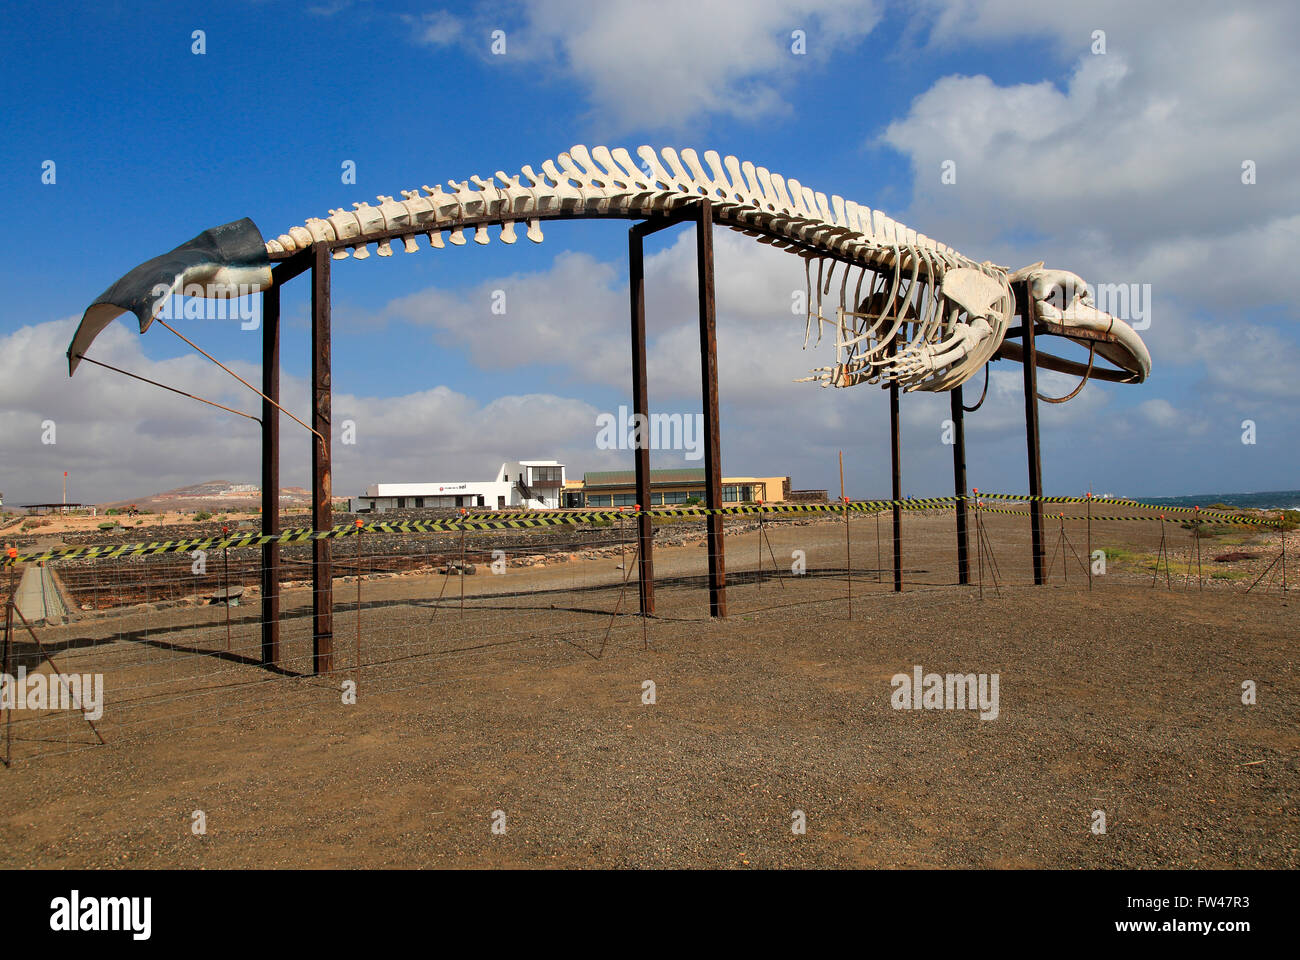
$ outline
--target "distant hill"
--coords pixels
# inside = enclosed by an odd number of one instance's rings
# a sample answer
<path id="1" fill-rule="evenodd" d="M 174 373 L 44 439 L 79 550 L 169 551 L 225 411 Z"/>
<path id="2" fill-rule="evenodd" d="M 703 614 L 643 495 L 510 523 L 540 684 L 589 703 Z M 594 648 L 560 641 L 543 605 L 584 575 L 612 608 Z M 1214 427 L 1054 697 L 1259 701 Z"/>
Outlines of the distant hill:
<path id="1" fill-rule="evenodd" d="M 101 510 L 112 508 L 126 508 L 133 504 L 137 507 L 155 512 L 172 511 L 230 511 L 253 512 L 260 506 L 260 486 L 255 483 L 215 480 L 122 501 L 98 504 Z M 302 487 L 283 487 L 280 492 L 280 505 L 282 509 L 290 507 L 310 507 L 311 493 Z"/>

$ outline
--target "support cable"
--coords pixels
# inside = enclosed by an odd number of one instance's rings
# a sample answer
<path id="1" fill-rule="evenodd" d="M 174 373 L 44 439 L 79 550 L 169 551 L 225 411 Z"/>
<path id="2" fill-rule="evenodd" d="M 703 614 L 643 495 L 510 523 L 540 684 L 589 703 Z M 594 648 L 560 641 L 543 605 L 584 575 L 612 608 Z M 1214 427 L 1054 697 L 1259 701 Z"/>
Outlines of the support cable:
<path id="1" fill-rule="evenodd" d="M 155 317 L 156 321 L 203 356 L 212 362 L 280 411 L 313 434 L 324 443 L 325 439 L 320 433 L 309 426 L 279 404 L 254 387 L 228 367 L 223 364 L 176 330 L 159 317 Z"/>
<path id="2" fill-rule="evenodd" d="M 96 360 L 82 354 L 79 359 L 141 381 L 218 408 L 245 418 L 261 423 L 261 419 L 257 417 L 184 391 Z"/>

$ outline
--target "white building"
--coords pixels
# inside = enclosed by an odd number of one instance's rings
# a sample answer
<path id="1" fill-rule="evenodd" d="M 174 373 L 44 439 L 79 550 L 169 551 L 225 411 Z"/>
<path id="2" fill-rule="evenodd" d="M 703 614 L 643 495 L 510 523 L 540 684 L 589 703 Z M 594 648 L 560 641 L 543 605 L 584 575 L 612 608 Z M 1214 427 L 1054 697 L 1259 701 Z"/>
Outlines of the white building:
<path id="1" fill-rule="evenodd" d="M 525 460 L 503 463 L 494 480 L 414 483 L 380 483 L 370 485 L 363 495 L 350 500 L 350 509 L 354 512 L 382 513 L 392 510 L 462 507 L 475 510 L 528 509 L 552 509 L 560 506 L 565 482 L 564 465 L 555 460 Z"/>

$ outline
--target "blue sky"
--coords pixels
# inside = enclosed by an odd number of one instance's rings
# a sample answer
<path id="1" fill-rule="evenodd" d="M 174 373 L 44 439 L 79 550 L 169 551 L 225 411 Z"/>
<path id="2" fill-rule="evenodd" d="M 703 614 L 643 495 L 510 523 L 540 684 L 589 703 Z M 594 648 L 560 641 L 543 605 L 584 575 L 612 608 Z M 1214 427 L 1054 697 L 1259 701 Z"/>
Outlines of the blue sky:
<path id="1" fill-rule="evenodd" d="M 85 306 L 128 269 L 212 226 L 250 215 L 268 239 L 330 209 L 420 186 L 539 164 L 575 143 L 715 148 L 874 207 L 974 257 L 1017 267 L 1040 259 L 1098 282 L 1151 283 L 1153 378 L 1143 386 L 1091 384 L 1075 402 L 1043 410 L 1045 484 L 1050 489 L 1152 495 L 1299 487 L 1293 425 L 1298 404 L 1296 310 L 1288 269 L 1298 254 L 1296 68 L 1285 39 L 1297 35 L 1294 13 L 1265 5 L 1182 4 L 1173 19 L 1158 7 L 1103 2 L 1084 12 L 1034 3 L 700 2 L 580 4 L 572 0 L 467 6 L 323 1 L 315 7 L 238 0 L 209 10 L 177 3 L 28 6 L 11 11 L 0 28 L 1 172 L 16 220 L 1 240 L 7 294 L 0 310 L 0 485 L 9 503 L 54 499 L 62 469 L 74 474 L 73 499 L 109 501 L 214 478 L 257 479 L 257 425 L 92 368 L 68 380 L 62 353 Z M 358 443 L 336 446 L 336 493 L 354 493 L 371 482 L 487 478 L 505 458 L 558 456 L 576 473 L 630 464 L 623 454 L 595 449 L 595 415 L 627 402 L 626 223 L 583 222 L 548 225 L 545 240 L 338 262 L 334 273 L 335 420 L 354 419 Z M 789 474 L 796 487 L 835 486 L 835 451 L 844 449 L 851 495 L 880 495 L 888 484 L 887 396 L 875 386 L 830 392 L 790 380 L 829 360 L 830 349 L 802 352 L 803 320 L 790 314 L 790 291 L 803 286 L 799 260 L 720 230 L 717 263 L 724 473 Z M 693 239 L 685 229 L 650 243 L 651 407 L 668 412 L 698 410 L 698 360 L 693 354 Z M 255 413 L 256 398 L 157 325 L 143 336 L 119 319 L 90 355 Z M 989 403 L 967 419 L 971 482 L 988 490 L 1026 487 L 1018 365 L 993 365 Z M 904 488 L 915 496 L 948 492 L 952 466 L 940 439 L 947 396 L 904 397 Z M 285 290 L 285 403 L 306 417 L 307 285 Z M 261 336 L 229 322 L 191 321 L 183 332 L 248 377 L 256 376 Z M 285 483 L 307 481 L 307 436 L 284 422 Z M 504 317 L 486 309 L 494 290 L 508 294 Z M 957 163 L 957 184 L 940 184 L 939 165 Z M 1044 391 L 1067 393 L 1070 379 L 1045 377 Z M 1242 160 L 1257 163 L 1257 183 L 1241 183 Z M 356 162 L 357 184 L 341 183 L 341 164 Z M 791 51 L 793 31 L 805 31 L 807 53 Z M 57 424 L 57 443 L 41 443 L 47 419 Z M 1242 443 L 1242 421 L 1255 422 L 1255 444 Z M 489 52 L 495 30 L 505 34 L 506 53 Z M 42 163 L 53 160 L 56 183 L 42 183 Z M 204 31 L 205 53 L 193 53 L 193 31 Z"/>

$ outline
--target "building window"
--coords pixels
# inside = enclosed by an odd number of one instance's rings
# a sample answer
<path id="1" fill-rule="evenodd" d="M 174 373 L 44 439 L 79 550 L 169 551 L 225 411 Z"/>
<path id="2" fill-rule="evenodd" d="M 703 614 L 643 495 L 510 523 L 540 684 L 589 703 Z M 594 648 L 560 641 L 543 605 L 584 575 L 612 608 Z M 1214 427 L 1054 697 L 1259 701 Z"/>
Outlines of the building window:
<path id="1" fill-rule="evenodd" d="M 396 505 L 398 509 L 406 509 L 406 498 L 397 498 L 397 502 Z"/>
<path id="2" fill-rule="evenodd" d="M 414 504 L 416 508 L 423 508 L 425 504 L 424 503 L 424 497 L 417 497 Z"/>
<path id="3" fill-rule="evenodd" d="M 607 507 L 611 506 L 611 496 L 606 494 L 589 494 L 585 496 L 587 506 L 592 507 Z"/>
<path id="4" fill-rule="evenodd" d="M 533 484 L 547 486 L 559 486 L 562 482 L 562 467 L 557 466 L 553 467 L 530 467 L 529 470 Z"/>
<path id="5" fill-rule="evenodd" d="M 636 495 L 632 493 L 626 494 L 617 494 L 613 495 L 612 506 L 634 506 L 636 503 Z"/>
<path id="6" fill-rule="evenodd" d="M 665 491 L 661 496 L 660 502 L 664 504 L 679 504 L 684 503 L 687 498 L 687 493 L 684 491 Z"/>

